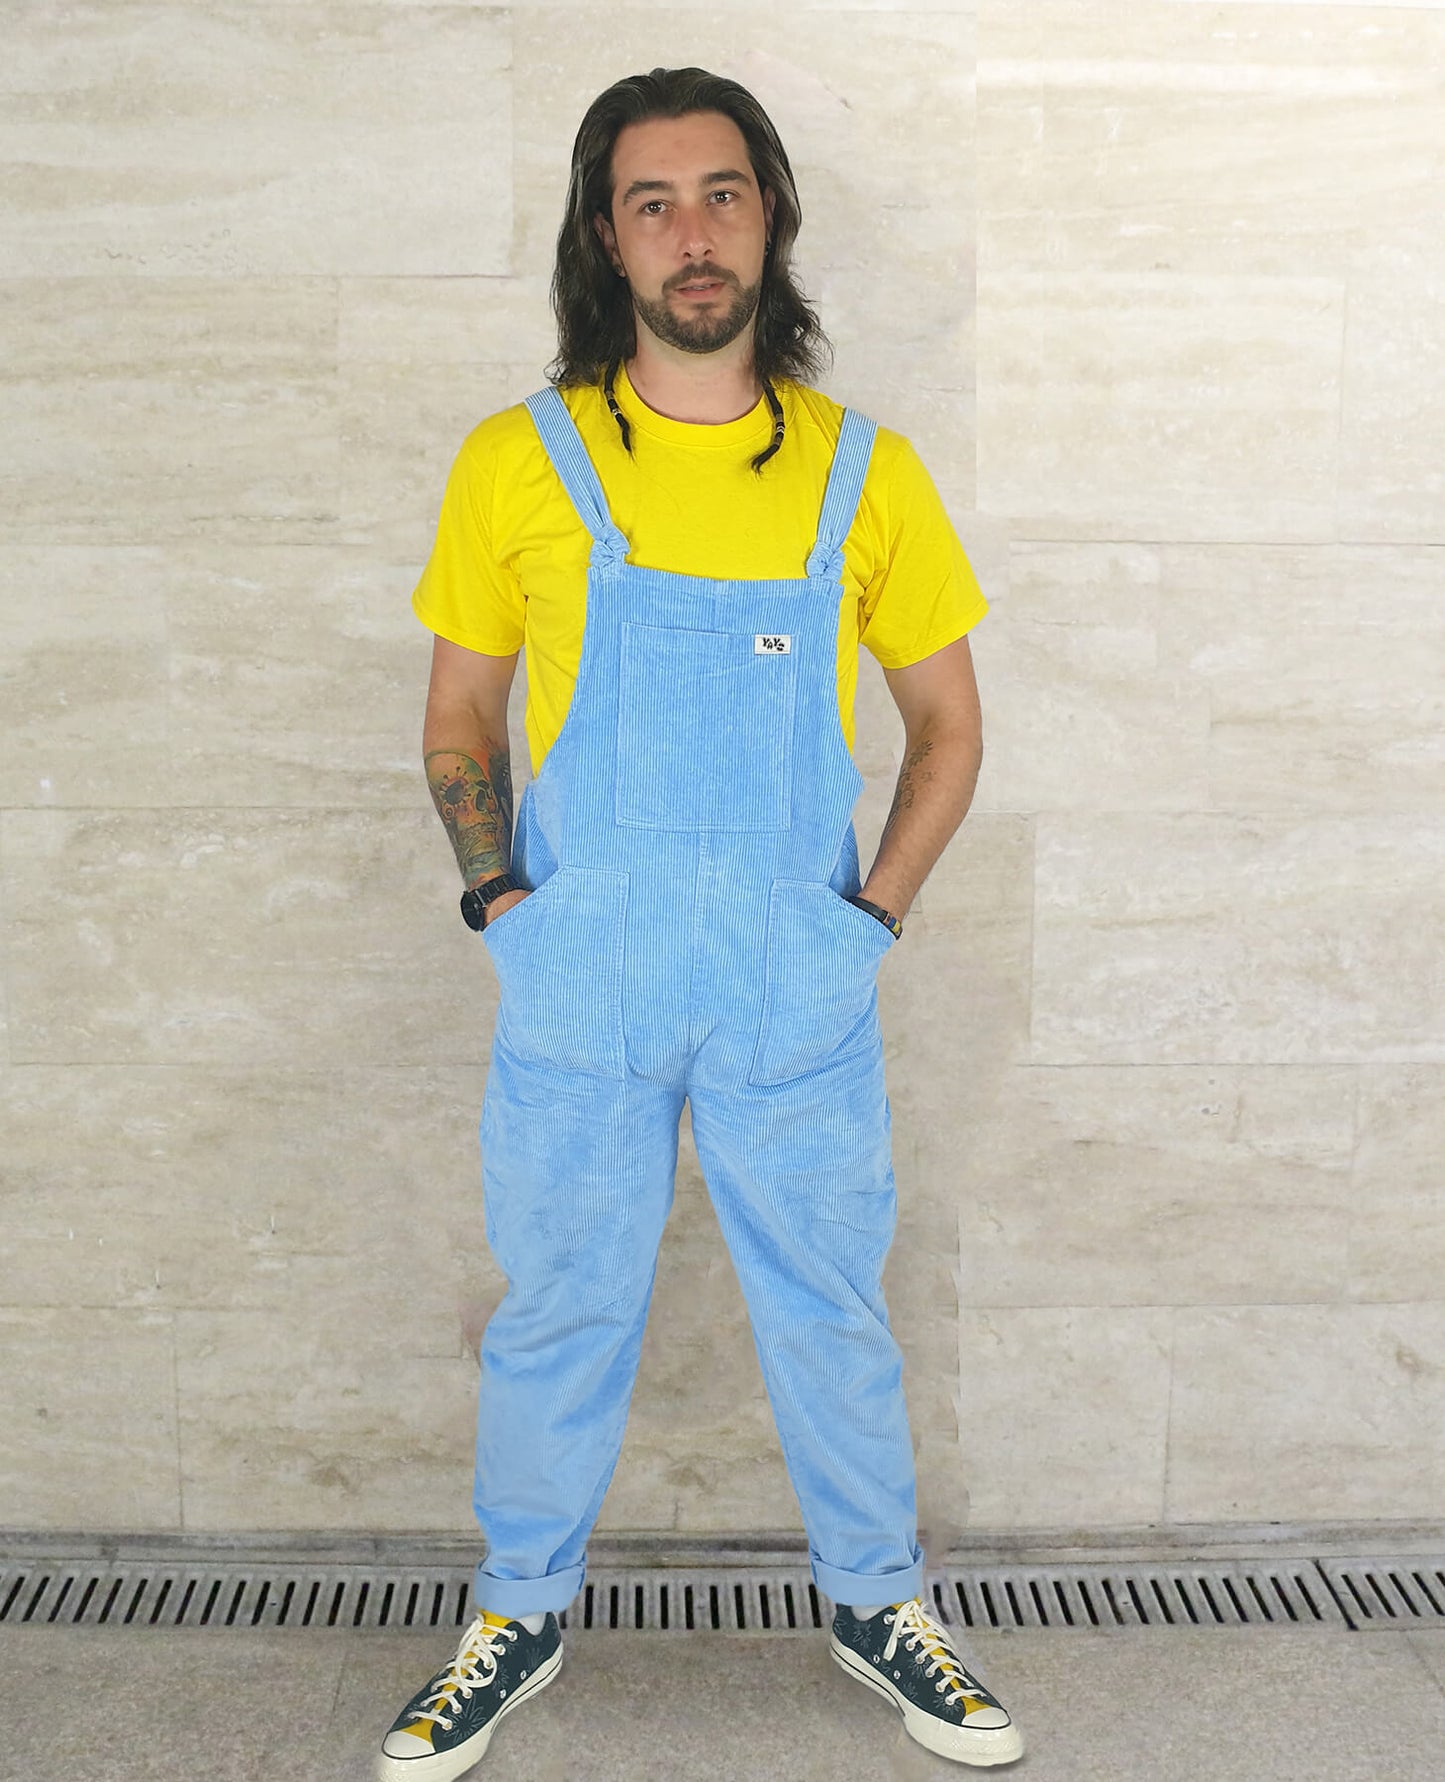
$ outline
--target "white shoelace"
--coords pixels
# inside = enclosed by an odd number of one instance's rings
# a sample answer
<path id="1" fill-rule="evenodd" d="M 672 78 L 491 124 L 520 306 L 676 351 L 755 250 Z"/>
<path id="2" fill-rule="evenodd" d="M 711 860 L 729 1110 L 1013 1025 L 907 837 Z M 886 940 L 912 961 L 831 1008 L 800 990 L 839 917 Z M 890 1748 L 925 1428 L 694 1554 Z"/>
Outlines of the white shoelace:
<path id="1" fill-rule="evenodd" d="M 885 1663 L 893 1658 L 900 1641 L 911 1651 L 924 1650 L 930 1661 L 924 1668 L 926 1675 L 932 1676 L 938 1671 L 949 1685 L 948 1689 L 939 1691 L 948 1705 L 976 1693 L 980 1687 L 949 1646 L 945 1629 L 930 1616 L 919 1600 L 904 1602 L 893 1613 L 892 1631 L 883 1653 Z"/>
<path id="2" fill-rule="evenodd" d="M 502 1649 L 496 1642 L 520 1637 L 509 1628 L 488 1626 L 480 1615 L 473 1622 L 463 1637 L 455 1657 L 436 1688 L 423 1701 L 434 1706 L 424 1706 L 412 1715 L 412 1721 L 432 1721 L 449 1731 L 452 1723 L 441 1704 L 454 1705 L 456 1695 L 469 1700 L 472 1690 L 489 1684 L 496 1675 L 496 1660 Z"/>

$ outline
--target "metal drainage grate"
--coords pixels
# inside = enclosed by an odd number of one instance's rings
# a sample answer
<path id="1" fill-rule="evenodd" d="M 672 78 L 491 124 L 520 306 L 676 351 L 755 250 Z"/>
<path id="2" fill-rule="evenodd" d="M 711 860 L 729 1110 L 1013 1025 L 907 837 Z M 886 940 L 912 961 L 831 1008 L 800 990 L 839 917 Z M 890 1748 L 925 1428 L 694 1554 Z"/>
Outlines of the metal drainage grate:
<path id="1" fill-rule="evenodd" d="M 0 1625 L 61 1623 L 75 1625 L 277 1627 L 438 1627 L 464 1624 L 472 1571 L 423 1571 L 345 1566 L 318 1568 L 283 1564 L 171 1566 L 136 1563 L 112 1565 L 33 1562 L 0 1570 Z"/>
<path id="2" fill-rule="evenodd" d="M 1408 1559 L 1108 1563 L 1044 1566 L 946 1567 L 929 1573 L 925 1594 L 940 1622 L 978 1629 L 1038 1628 L 1108 1630 L 1129 1627 L 1329 1626 L 1352 1629 L 1445 1624 L 1445 1559 Z M 0 1567 L 0 1625 L 101 1625 L 109 1627 L 262 1627 L 432 1630 L 463 1627 L 470 1616 L 472 1568 L 252 1563 L 172 1565 L 32 1560 Z M 564 1629 L 785 1633 L 822 1628 L 832 1610 L 803 1567 L 597 1569 L 559 1622 Z"/>
<path id="3" fill-rule="evenodd" d="M 1445 1558 L 1406 1557 L 1320 1561 L 1320 1569 L 1341 1602 L 1344 1614 L 1353 1626 L 1371 1628 L 1406 1628 L 1445 1620 Z"/>
<path id="4" fill-rule="evenodd" d="M 1345 1626 L 1349 1623 L 1310 1560 L 1288 1564 L 1257 1562 L 1085 1564 L 1049 1567 L 1025 1566 L 946 1571 L 938 1618 L 978 1628 L 1072 1628 L 1268 1626 Z M 957 1600 L 959 1613 L 948 1615 L 949 1596 Z"/>

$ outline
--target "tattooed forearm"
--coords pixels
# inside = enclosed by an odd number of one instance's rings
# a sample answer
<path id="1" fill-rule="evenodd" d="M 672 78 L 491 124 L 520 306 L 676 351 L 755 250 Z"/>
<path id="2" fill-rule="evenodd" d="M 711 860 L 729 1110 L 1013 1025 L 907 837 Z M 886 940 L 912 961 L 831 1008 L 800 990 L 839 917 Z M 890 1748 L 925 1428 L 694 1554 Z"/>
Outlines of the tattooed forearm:
<path id="1" fill-rule="evenodd" d="M 890 809 L 883 827 L 880 844 L 886 839 L 900 812 L 911 808 L 921 788 L 935 777 L 931 766 L 926 765 L 934 747 L 934 738 L 925 734 L 905 756 L 899 775 Z"/>
<path id="2" fill-rule="evenodd" d="M 469 887 L 506 870 L 510 863 L 513 814 L 509 748 L 504 744 L 490 747 L 485 768 L 471 755 L 455 750 L 436 750 L 426 753 L 425 766 L 431 796 L 451 840 L 465 884 Z"/>
<path id="3" fill-rule="evenodd" d="M 912 902 L 970 805 L 982 756 L 979 736 L 962 728 L 930 727 L 916 729 L 910 738 L 874 863 L 861 891 L 864 897 L 899 915 L 912 907 Z"/>

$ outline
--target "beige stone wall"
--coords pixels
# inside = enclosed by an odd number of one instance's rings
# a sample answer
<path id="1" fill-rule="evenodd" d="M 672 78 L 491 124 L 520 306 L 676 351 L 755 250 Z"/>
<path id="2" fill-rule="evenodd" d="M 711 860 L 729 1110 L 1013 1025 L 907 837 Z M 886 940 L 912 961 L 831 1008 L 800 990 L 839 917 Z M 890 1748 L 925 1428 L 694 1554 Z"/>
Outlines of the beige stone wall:
<path id="1" fill-rule="evenodd" d="M 803 190 L 802 272 L 839 350 L 831 391 L 911 435 L 937 479 L 994 606 L 975 638 L 988 747 L 975 810 L 925 886 L 881 978 L 901 1215 L 888 1286 L 918 1443 L 924 1531 L 1439 1516 L 1445 1503 L 1441 688 L 1445 685 L 1445 6 L 1039 1 L 741 8 L 114 1 L 8 11 L 0 297 L 0 935 L 0 1526 L 113 1529 L 468 1529 L 476 1337 L 502 1285 L 484 1243 L 475 1129 L 495 1000 L 488 963 L 456 916 L 457 874 L 418 767 L 428 641 L 408 610 L 452 453 L 476 419 L 538 387 L 553 346 L 545 291 L 573 130 L 597 90 L 635 68 L 697 61 L 750 84 L 778 122 Z M 631 1422 L 601 1528 L 798 1529 L 736 1283 L 687 1142 Z M 902 726 L 868 657 L 858 703 L 865 869 L 892 792 Z M 513 760 L 525 772 L 519 676 Z"/>

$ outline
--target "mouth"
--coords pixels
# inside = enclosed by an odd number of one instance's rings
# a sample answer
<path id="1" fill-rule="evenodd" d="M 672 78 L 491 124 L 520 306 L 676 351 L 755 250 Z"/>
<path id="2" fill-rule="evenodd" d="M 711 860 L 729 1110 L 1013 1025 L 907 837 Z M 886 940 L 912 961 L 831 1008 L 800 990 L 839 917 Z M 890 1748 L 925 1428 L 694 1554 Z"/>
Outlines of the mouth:
<path id="1" fill-rule="evenodd" d="M 696 281 L 677 287 L 680 295 L 703 299 L 710 298 L 720 293 L 725 288 L 721 280 Z"/>

